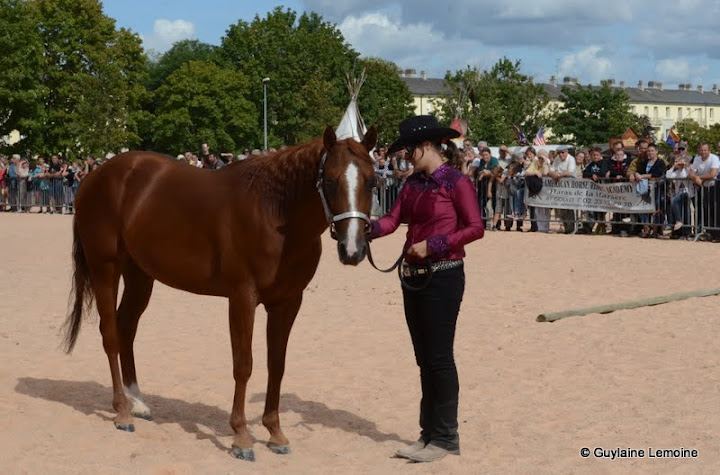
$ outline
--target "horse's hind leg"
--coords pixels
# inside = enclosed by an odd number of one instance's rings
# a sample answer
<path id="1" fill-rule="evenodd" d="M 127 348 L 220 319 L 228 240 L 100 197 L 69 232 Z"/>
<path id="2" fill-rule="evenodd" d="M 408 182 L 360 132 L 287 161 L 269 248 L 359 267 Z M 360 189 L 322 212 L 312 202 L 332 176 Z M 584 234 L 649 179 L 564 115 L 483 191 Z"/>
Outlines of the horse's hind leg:
<path id="1" fill-rule="evenodd" d="M 276 454 L 286 454 L 290 452 L 288 440 L 281 430 L 279 416 L 279 403 L 281 383 L 284 374 L 287 344 L 290 332 L 302 300 L 302 293 L 295 297 L 276 304 L 267 306 L 268 315 L 267 320 L 268 381 L 264 414 L 262 420 L 263 424 L 269 431 L 271 436 L 267 446 Z"/>
<path id="2" fill-rule="evenodd" d="M 119 264 L 115 261 L 105 261 L 91 267 L 92 282 L 97 308 L 100 318 L 100 330 L 103 341 L 103 346 L 107 356 L 111 372 L 113 391 L 113 408 L 118 412 L 114 422 L 117 429 L 134 432 L 129 402 L 123 390 L 119 361 L 120 342 L 117 321 L 116 305 L 120 273 Z"/>
<path id="3" fill-rule="evenodd" d="M 154 280 L 145 273 L 132 261 L 128 260 L 122 272 L 124 285 L 124 290 L 117 314 L 118 328 L 120 343 L 120 358 L 124 389 L 126 395 L 131 401 L 133 416 L 152 421 L 151 411 L 142 398 L 137 380 L 133 346 L 139 320 L 148 304 L 152 291 Z"/>

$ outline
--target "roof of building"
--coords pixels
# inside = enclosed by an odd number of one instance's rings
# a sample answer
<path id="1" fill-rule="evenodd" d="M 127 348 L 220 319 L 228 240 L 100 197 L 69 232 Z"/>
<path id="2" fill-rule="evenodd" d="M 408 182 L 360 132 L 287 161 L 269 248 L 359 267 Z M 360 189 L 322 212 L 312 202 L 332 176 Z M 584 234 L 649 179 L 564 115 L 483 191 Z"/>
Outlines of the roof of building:
<path id="1" fill-rule="evenodd" d="M 677 89 L 642 88 L 634 87 L 623 87 L 630 98 L 630 102 L 637 103 L 675 104 L 692 105 L 713 105 L 720 106 L 720 93 L 710 90 L 702 92 L 697 90 Z M 411 93 L 416 96 L 441 96 L 449 94 L 450 90 L 444 80 L 440 78 L 401 77 L 408 87 Z M 556 85 L 540 83 L 551 99 L 558 100 L 561 93 L 561 84 Z M 613 85 L 617 88 L 622 86 Z"/>

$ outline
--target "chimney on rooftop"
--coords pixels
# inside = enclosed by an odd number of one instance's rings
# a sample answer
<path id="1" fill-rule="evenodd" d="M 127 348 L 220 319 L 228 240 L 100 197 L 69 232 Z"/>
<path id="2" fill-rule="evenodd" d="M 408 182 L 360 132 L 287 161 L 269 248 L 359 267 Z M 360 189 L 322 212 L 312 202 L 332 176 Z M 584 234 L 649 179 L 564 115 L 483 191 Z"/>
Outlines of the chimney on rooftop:
<path id="1" fill-rule="evenodd" d="M 625 81 L 620 81 L 619 83 L 619 87 L 624 89 L 625 87 Z"/>
<path id="2" fill-rule="evenodd" d="M 703 85 L 698 85 L 697 87 L 697 91 L 702 94 L 703 94 L 704 90 L 704 89 Z"/>
<path id="3" fill-rule="evenodd" d="M 428 79 L 427 78 L 426 71 L 422 70 L 424 71 L 421 71 L 421 78 L 424 80 Z"/>
<path id="4" fill-rule="evenodd" d="M 642 80 L 639 80 L 637 85 L 638 89 L 643 90 L 644 90 L 644 84 Z"/>
<path id="5" fill-rule="evenodd" d="M 713 93 L 718 94 L 720 93 L 719 89 L 717 84 L 713 84 L 712 91 Z"/>
<path id="6" fill-rule="evenodd" d="M 549 82 L 551 86 L 555 87 L 557 84 L 557 80 L 556 76 L 552 75 L 550 78 Z"/>

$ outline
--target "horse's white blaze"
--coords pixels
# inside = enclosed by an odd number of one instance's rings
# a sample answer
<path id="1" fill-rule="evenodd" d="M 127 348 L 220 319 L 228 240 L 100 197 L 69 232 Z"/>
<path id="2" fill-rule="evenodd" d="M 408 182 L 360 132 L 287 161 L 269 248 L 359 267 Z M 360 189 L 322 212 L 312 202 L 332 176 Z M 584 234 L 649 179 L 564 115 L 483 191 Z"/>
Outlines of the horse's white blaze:
<path id="1" fill-rule="evenodd" d="M 357 199 L 359 172 L 358 168 L 354 163 L 350 163 L 346 169 L 345 176 L 348 187 L 348 203 L 349 207 L 348 211 L 357 211 Z M 360 229 L 360 223 L 358 219 L 354 218 L 349 222 L 346 244 L 346 251 L 349 256 L 356 254 L 358 250 L 357 245 L 357 240 Z"/>
<path id="2" fill-rule="evenodd" d="M 134 383 L 128 387 L 125 387 L 124 390 L 126 396 L 132 403 L 132 413 L 137 416 L 150 416 L 151 412 L 150 408 L 143 402 L 141 394 L 138 385 Z"/>

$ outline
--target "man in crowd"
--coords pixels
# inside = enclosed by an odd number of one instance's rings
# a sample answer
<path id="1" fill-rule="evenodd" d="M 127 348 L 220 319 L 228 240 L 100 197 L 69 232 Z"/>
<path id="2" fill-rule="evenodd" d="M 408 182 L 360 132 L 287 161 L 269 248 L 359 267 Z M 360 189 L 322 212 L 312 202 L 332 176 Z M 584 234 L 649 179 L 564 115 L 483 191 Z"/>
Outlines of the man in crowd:
<path id="1" fill-rule="evenodd" d="M 698 217 L 698 223 L 702 226 L 712 228 L 720 228 L 720 221 L 718 214 L 720 193 L 717 192 L 718 188 L 716 181 L 720 167 L 720 159 L 717 155 L 710 153 L 710 147 L 708 143 L 701 143 L 698 149 L 698 154 L 693 160 L 690 169 L 689 175 L 698 191 L 698 201 L 697 205 Z M 707 229 L 708 233 L 714 242 L 720 240 L 720 230 L 714 229 Z"/>
<path id="2" fill-rule="evenodd" d="M 570 156 L 567 146 L 562 146 L 558 148 L 558 154 L 551 164 L 549 176 L 557 181 L 564 178 L 575 178 L 576 166 L 575 158 Z M 556 217 L 562 221 L 565 235 L 574 232 L 574 218 L 575 214 L 573 210 L 567 209 L 555 209 Z"/>

